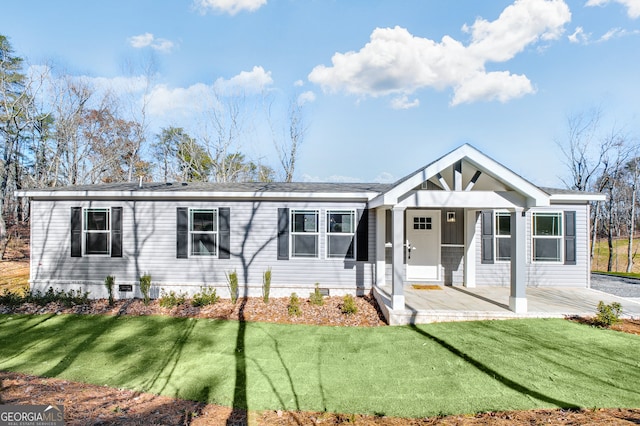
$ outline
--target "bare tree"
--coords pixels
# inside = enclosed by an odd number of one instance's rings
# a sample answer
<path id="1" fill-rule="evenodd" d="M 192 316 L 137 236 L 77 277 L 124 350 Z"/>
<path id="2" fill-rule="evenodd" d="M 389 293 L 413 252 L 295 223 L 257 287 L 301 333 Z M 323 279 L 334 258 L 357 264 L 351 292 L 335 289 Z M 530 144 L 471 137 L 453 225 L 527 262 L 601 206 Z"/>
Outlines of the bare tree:
<path id="1" fill-rule="evenodd" d="M 281 131 L 278 124 L 274 122 L 272 111 L 273 105 L 272 101 L 268 107 L 268 118 L 271 129 L 273 141 L 275 147 L 278 153 L 279 162 L 282 169 L 282 180 L 286 182 L 292 182 L 295 176 L 296 164 L 299 154 L 299 150 L 304 141 L 307 130 L 304 113 L 304 105 L 297 98 L 292 98 L 289 102 L 287 113 L 287 121 L 286 125 L 281 127 L 287 129 Z"/>
<path id="2" fill-rule="evenodd" d="M 52 98 L 54 107 L 55 125 L 54 136 L 56 143 L 54 162 L 53 181 L 51 186 L 66 185 L 76 185 L 83 182 L 84 159 L 88 157 L 90 148 L 88 144 L 83 144 L 83 137 L 80 129 L 83 119 L 89 108 L 88 103 L 94 96 L 95 91 L 85 79 L 76 78 L 68 75 L 64 75 L 58 78 L 53 78 L 51 83 L 52 91 Z"/>
<path id="3" fill-rule="evenodd" d="M 25 168 L 22 163 L 25 151 L 24 145 L 33 126 L 37 119 L 37 114 L 34 101 L 34 95 L 38 88 L 38 81 L 28 78 L 23 72 L 23 59 L 15 55 L 11 45 L 5 36 L 0 35 L 0 140 L 1 144 L 0 171 L 0 259 L 3 259 L 8 241 L 6 215 L 10 209 L 6 208 L 9 202 L 15 202 L 12 195 L 14 190 L 20 187 Z"/>
<path id="4" fill-rule="evenodd" d="M 131 182 L 135 176 L 144 176 L 150 173 L 150 165 L 141 159 L 141 152 L 147 139 L 149 128 L 149 120 L 147 111 L 149 103 L 151 99 L 151 91 L 157 72 L 157 61 L 155 56 L 152 54 L 143 58 L 137 64 L 132 61 L 127 61 L 126 67 L 129 75 L 133 77 L 134 85 L 141 85 L 143 90 L 142 97 L 139 97 L 137 87 L 130 87 L 128 91 L 127 102 L 126 101 L 129 120 L 136 123 L 133 129 L 132 142 L 133 140 L 133 149 L 127 165 L 127 181 Z"/>
<path id="5" fill-rule="evenodd" d="M 242 152 L 242 143 L 247 139 L 252 123 L 253 112 L 246 94 L 241 88 L 228 88 L 224 90 L 215 90 L 210 107 L 207 109 L 202 127 L 202 135 L 200 139 L 212 163 L 211 175 L 208 179 L 215 182 L 235 182 L 247 180 L 250 175 L 251 163 Z"/>
<path id="6" fill-rule="evenodd" d="M 626 272 L 630 274 L 633 270 L 634 262 L 634 252 L 633 250 L 634 236 L 636 225 L 636 216 L 637 212 L 636 208 L 637 198 L 638 184 L 640 180 L 640 157 L 638 157 L 638 150 L 636 146 L 632 160 L 627 163 L 625 167 L 625 173 L 627 177 L 627 192 L 628 206 L 626 214 L 626 219 L 628 239 L 627 250 L 627 263 Z"/>
<path id="7" fill-rule="evenodd" d="M 568 132 L 566 141 L 556 142 L 565 158 L 565 163 L 570 171 L 570 180 L 563 180 L 567 187 L 580 191 L 586 191 L 590 189 L 590 182 L 598 173 L 610 147 L 599 139 L 600 123 L 603 114 L 599 108 L 595 108 L 588 111 L 574 114 L 567 118 Z"/>
<path id="8" fill-rule="evenodd" d="M 606 233 L 608 246 L 608 256 L 607 271 L 612 271 L 614 250 L 613 243 L 614 232 L 617 227 L 619 230 L 619 211 L 618 206 L 624 202 L 623 176 L 624 172 L 624 167 L 628 161 L 631 150 L 628 144 L 628 138 L 619 131 L 613 129 L 602 141 L 602 145 L 608 147 L 606 155 L 602 157 L 602 171 L 598 180 L 598 188 L 604 191 L 607 195 L 606 209 L 604 211 L 604 229 Z"/>
<path id="9" fill-rule="evenodd" d="M 600 125 L 603 113 L 600 108 L 592 108 L 592 109 L 574 114 L 567 118 L 567 127 L 568 131 L 566 140 L 556 142 L 565 158 L 565 162 L 570 173 L 570 178 L 562 180 L 568 188 L 580 191 L 587 191 L 604 192 L 607 187 L 612 194 L 618 187 L 612 186 L 617 175 L 618 162 L 623 151 L 620 133 L 614 130 L 608 135 L 602 137 Z M 612 211 L 613 206 L 610 199 L 608 207 L 604 212 L 599 202 L 593 202 L 591 212 L 591 256 L 593 260 L 595 247 L 598 235 L 599 220 L 604 214 L 609 220 L 613 217 L 605 213 Z"/>

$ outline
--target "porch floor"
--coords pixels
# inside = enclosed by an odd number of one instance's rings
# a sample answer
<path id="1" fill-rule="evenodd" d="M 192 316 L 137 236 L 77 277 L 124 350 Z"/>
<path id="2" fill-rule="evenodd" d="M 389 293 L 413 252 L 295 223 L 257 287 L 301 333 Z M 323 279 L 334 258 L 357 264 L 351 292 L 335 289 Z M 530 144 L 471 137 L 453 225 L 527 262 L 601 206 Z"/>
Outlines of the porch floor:
<path id="1" fill-rule="evenodd" d="M 623 306 L 622 317 L 640 319 L 640 302 L 624 298 L 588 288 L 528 287 L 526 291 L 528 308 L 526 313 L 517 314 L 509 310 L 509 286 L 483 286 L 474 288 L 439 286 L 440 290 L 418 290 L 409 285 L 404 286 L 405 310 L 391 310 L 391 285 L 382 287 L 374 286 L 374 295 L 390 325 L 414 324 L 449 321 L 461 321 L 491 319 L 530 318 L 561 318 L 572 315 L 589 316 L 595 315 L 598 302 L 602 300 L 606 303 L 618 302 Z"/>

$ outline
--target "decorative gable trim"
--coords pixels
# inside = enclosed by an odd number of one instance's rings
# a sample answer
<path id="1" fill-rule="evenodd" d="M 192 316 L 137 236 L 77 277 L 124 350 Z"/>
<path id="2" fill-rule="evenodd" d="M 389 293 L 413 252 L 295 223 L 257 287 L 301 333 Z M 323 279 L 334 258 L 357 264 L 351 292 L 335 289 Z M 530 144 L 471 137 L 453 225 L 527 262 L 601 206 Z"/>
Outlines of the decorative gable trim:
<path id="1" fill-rule="evenodd" d="M 459 166 L 463 160 L 467 161 L 480 171 L 505 184 L 526 199 L 526 207 L 543 206 L 548 206 L 550 202 L 548 194 L 523 178 L 468 144 L 467 143 L 401 180 L 389 190 L 372 200 L 370 206 L 374 208 L 383 205 L 396 205 L 398 201 L 424 182 L 452 166 L 454 167 L 454 172 L 460 172 Z M 454 190 L 459 191 L 463 189 L 460 173 L 456 173 L 454 177 L 459 185 L 454 185 Z"/>

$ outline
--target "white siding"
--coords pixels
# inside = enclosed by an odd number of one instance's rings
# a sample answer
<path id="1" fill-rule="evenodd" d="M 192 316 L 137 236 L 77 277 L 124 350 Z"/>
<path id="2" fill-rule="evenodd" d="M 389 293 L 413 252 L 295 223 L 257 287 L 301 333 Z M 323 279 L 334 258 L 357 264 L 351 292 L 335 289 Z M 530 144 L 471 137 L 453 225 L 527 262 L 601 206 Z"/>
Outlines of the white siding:
<path id="1" fill-rule="evenodd" d="M 91 291 L 91 297 L 106 297 L 103 281 L 107 275 L 115 275 L 117 284 L 134 284 L 135 296 L 140 296 L 137 287 L 139 275 L 150 273 L 156 296 L 161 288 L 195 293 L 204 285 L 216 286 L 223 297 L 227 297 L 226 272 L 237 271 L 243 295 L 245 286 L 250 296 L 261 295 L 262 275 L 268 268 L 272 269 L 272 297 L 285 296 L 296 290 L 302 296 L 312 291 L 316 282 L 334 294 L 367 292 L 371 288 L 375 261 L 375 221 L 369 211 L 369 253 L 367 262 L 326 259 L 326 209 L 365 209 L 366 202 L 297 202 L 293 203 L 248 201 L 131 201 L 85 200 L 65 201 L 33 200 L 31 205 L 32 253 L 31 279 L 33 288 L 43 290 L 51 286 L 64 289 L 79 288 Z M 176 207 L 203 208 L 230 207 L 230 226 L 231 259 L 224 259 L 202 256 L 183 259 L 176 259 Z M 110 207 L 123 206 L 122 228 L 123 234 L 123 257 L 87 256 L 76 258 L 70 256 L 70 207 Z M 320 209 L 320 259 L 277 260 L 277 211 L 278 207 Z"/>
<path id="2" fill-rule="evenodd" d="M 526 241 L 527 286 L 535 287 L 548 286 L 581 287 L 588 287 L 590 270 L 589 249 L 589 232 L 588 207 L 584 205 L 553 205 L 549 207 L 531 209 L 526 212 Z M 563 213 L 566 211 L 576 211 L 576 265 L 568 265 L 558 262 L 532 262 L 532 212 L 559 212 Z M 510 262 L 497 262 L 493 264 L 482 264 L 480 255 L 481 251 L 481 240 L 480 235 L 481 220 L 478 220 L 476 226 L 477 243 L 476 252 L 476 269 L 477 285 L 487 285 L 510 286 Z M 565 225 L 563 215 L 563 230 Z"/>

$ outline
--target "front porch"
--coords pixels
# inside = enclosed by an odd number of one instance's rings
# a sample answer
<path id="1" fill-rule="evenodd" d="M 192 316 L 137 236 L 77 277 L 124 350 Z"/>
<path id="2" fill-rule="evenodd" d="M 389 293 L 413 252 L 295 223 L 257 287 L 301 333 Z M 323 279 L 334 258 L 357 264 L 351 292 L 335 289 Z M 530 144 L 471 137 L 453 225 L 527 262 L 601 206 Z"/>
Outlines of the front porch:
<path id="1" fill-rule="evenodd" d="M 403 309 L 392 310 L 392 288 L 390 284 L 382 287 L 374 286 L 373 293 L 389 325 L 419 324 L 435 322 L 532 318 L 562 318 L 573 315 L 586 316 L 594 316 L 598 302 L 602 300 L 606 303 L 619 302 L 623 307 L 623 318 L 640 318 L 640 303 L 587 288 L 541 287 L 529 287 L 525 290 L 529 309 L 523 313 L 516 313 L 509 309 L 510 288 L 506 286 L 482 286 L 473 288 L 453 286 L 438 286 L 439 289 L 427 290 L 414 289 L 411 285 L 404 285 L 405 304 Z"/>

